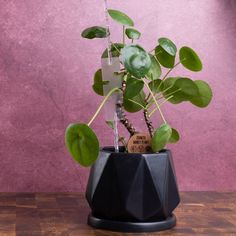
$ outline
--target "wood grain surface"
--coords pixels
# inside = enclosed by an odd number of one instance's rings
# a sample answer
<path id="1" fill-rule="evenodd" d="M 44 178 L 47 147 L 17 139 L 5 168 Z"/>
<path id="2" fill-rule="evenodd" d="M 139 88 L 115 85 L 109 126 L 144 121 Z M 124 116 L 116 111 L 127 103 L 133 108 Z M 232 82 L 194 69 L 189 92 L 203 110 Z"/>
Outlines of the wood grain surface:
<path id="1" fill-rule="evenodd" d="M 181 192 L 181 203 L 175 211 L 177 218 L 177 226 L 170 230 L 154 233 L 144 233 L 140 234 L 134 233 L 119 233 L 99 230 L 95 230 L 86 224 L 89 208 L 83 194 L 71 193 L 0 193 L 0 236 L 53 236 L 121 236 L 128 235 L 132 236 L 165 235 L 187 236 L 191 235 L 232 236 L 236 236 L 236 193 L 216 192 Z"/>

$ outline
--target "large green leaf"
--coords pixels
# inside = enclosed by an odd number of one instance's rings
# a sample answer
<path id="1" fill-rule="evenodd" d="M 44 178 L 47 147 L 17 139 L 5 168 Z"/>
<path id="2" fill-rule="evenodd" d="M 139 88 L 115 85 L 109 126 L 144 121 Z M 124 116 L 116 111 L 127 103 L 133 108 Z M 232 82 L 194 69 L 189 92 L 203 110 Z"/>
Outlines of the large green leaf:
<path id="1" fill-rule="evenodd" d="M 111 45 L 111 53 L 112 57 L 118 57 L 120 56 L 120 52 L 121 50 L 124 46 L 123 44 L 119 43 L 115 43 Z M 108 58 L 108 53 L 107 49 L 103 52 L 102 57 L 103 58 Z"/>
<path id="2" fill-rule="evenodd" d="M 119 23 L 123 25 L 132 26 L 134 26 L 134 23 L 132 19 L 124 13 L 120 11 L 111 9 L 108 9 L 108 12 L 112 19 Z"/>
<path id="3" fill-rule="evenodd" d="M 140 46 L 138 45 L 127 45 L 129 46 L 125 46 L 121 51 L 121 60 L 126 69 L 129 73 L 135 77 L 140 78 L 145 76 L 148 72 L 151 66 L 151 60 L 148 53 Z"/>
<path id="4" fill-rule="evenodd" d="M 127 99 L 133 98 L 134 97 L 138 94 L 139 94 L 142 89 L 143 89 L 144 85 L 143 81 L 132 77 L 130 76 L 128 76 L 126 82 L 126 88 L 124 93 L 124 97 Z"/>
<path id="5" fill-rule="evenodd" d="M 167 88 L 168 88 L 168 86 L 172 87 L 163 93 L 166 98 L 172 95 L 174 97 L 169 100 L 169 101 L 174 104 L 176 104 L 180 103 L 184 101 L 191 101 L 192 98 L 197 96 L 198 94 L 198 89 L 195 83 L 191 79 L 187 78 L 177 77 L 178 78 L 172 77 L 169 78 L 167 78 L 164 82 L 164 87 Z"/>
<path id="6" fill-rule="evenodd" d="M 126 28 L 125 33 L 129 39 L 133 39 L 136 40 L 140 38 L 141 34 L 139 31 L 133 28 Z"/>
<path id="7" fill-rule="evenodd" d="M 194 97 L 191 99 L 191 103 L 199 107 L 203 108 L 208 106 L 212 99 L 213 93 L 212 95 L 212 91 L 209 85 L 204 81 L 200 80 L 193 81 L 196 85 L 198 89 L 198 95 Z"/>
<path id="8" fill-rule="evenodd" d="M 149 54 L 151 61 L 151 66 L 147 74 L 147 78 L 152 80 L 156 80 L 156 79 L 160 78 L 162 72 L 161 69 L 160 65 L 156 58 L 153 55 Z"/>
<path id="9" fill-rule="evenodd" d="M 107 33 L 107 29 L 103 27 L 97 26 L 92 26 L 94 27 L 86 28 L 81 34 L 81 36 L 84 38 L 90 39 L 99 38 L 106 38 L 108 36 Z"/>
<path id="10" fill-rule="evenodd" d="M 202 69 L 202 63 L 199 57 L 196 52 L 192 49 L 188 47 L 184 46 L 186 47 L 182 47 L 179 52 L 179 56 L 181 64 L 186 68 L 192 71 L 201 71 Z"/>
<path id="11" fill-rule="evenodd" d="M 94 76 L 94 83 L 92 87 L 95 93 L 97 93 L 99 95 L 104 96 L 104 93 L 103 86 L 109 83 L 109 81 L 103 81 L 102 76 L 102 72 L 100 68 L 99 70 L 97 70 Z"/>
<path id="12" fill-rule="evenodd" d="M 168 142 L 171 143 L 177 143 L 179 141 L 180 137 L 180 136 L 177 130 L 173 128 L 172 127 L 172 131 L 171 136 Z"/>
<path id="13" fill-rule="evenodd" d="M 175 63 L 175 56 L 173 56 L 168 53 L 159 45 L 155 48 L 155 55 L 161 65 L 167 68 L 173 68 Z"/>
<path id="14" fill-rule="evenodd" d="M 143 108 L 141 107 L 146 105 L 145 104 L 145 95 L 143 91 L 141 91 L 141 92 L 130 100 L 125 98 L 124 98 L 123 102 L 124 108 L 125 110 L 131 113 L 134 113 L 139 111 Z M 138 105 L 137 103 L 141 104 L 142 106 Z M 136 102 L 131 102 L 134 101 Z"/>
<path id="15" fill-rule="evenodd" d="M 157 152 L 161 150 L 165 147 L 169 140 L 171 136 L 172 131 L 171 127 L 167 124 L 162 124 L 155 132 L 152 138 L 151 144 L 153 152 Z"/>
<path id="16" fill-rule="evenodd" d="M 85 166 L 89 166 L 93 164 L 96 160 L 98 156 L 99 152 L 99 142 L 96 135 L 90 127 L 86 124 L 71 124 L 67 127 L 65 135 L 65 140 L 67 148 L 75 161 L 77 161 L 80 165 Z"/>
<path id="17" fill-rule="evenodd" d="M 177 49 L 175 45 L 170 39 L 166 38 L 159 38 L 158 41 L 160 46 L 169 54 L 173 56 L 175 56 L 177 51 Z"/>
<path id="18" fill-rule="evenodd" d="M 158 79 L 157 79 L 155 80 L 154 80 L 150 82 L 149 81 L 149 85 L 148 83 L 149 87 L 153 93 L 156 93 L 161 91 L 161 87 L 163 86 L 160 86 L 162 80 Z"/>

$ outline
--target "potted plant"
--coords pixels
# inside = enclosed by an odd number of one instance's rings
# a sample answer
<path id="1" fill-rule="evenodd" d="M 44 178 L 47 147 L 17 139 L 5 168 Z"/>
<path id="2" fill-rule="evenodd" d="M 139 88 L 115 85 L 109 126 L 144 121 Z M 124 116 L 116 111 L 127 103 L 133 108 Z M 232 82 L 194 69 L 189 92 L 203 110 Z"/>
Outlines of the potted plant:
<path id="1" fill-rule="evenodd" d="M 108 38 L 108 47 L 102 54 L 103 59 L 109 61 L 108 65 L 113 65 L 115 59 L 121 68 L 112 72 L 113 79 L 119 81 L 119 86 L 111 85 L 105 93 L 105 88 L 111 81 L 104 80 L 103 68 L 95 72 L 93 90 L 104 98 L 94 115 L 87 124 L 83 123 L 70 124 L 66 130 L 65 139 L 67 148 L 76 162 L 83 166 L 92 166 L 86 192 L 86 197 L 92 211 L 88 218 L 88 222 L 92 227 L 118 231 L 131 231 L 142 232 L 163 230 L 175 226 L 176 220 L 172 212 L 180 201 L 172 157 L 170 150 L 166 150 L 165 146 L 169 143 L 177 143 L 180 138 L 179 132 L 167 122 L 162 111 L 162 106 L 167 102 L 175 105 L 185 102 L 189 102 L 195 106 L 202 108 L 207 107 L 212 98 L 212 92 L 210 87 L 206 82 L 179 76 L 170 78 L 170 73 L 178 66 L 182 66 L 188 70 L 195 72 L 202 71 L 202 62 L 194 50 L 184 45 L 178 50 L 174 43 L 168 38 L 160 38 L 155 48 L 148 52 L 136 42 L 142 34 L 134 27 L 133 20 L 125 14 L 116 10 L 108 9 L 107 14 L 112 19 L 123 26 L 123 42 L 119 43 L 110 42 L 110 32 L 108 27 L 95 26 L 85 29 L 82 33 L 82 37 L 87 39 L 102 38 Z M 123 137 L 119 137 L 122 147 L 105 147 L 100 149 L 98 138 L 90 126 L 105 104 L 111 96 L 116 97 L 115 104 L 115 113 L 130 135 L 128 143 Z M 147 128 L 147 132 L 138 132 L 127 117 L 125 113 L 134 113 L 142 111 Z M 155 127 L 150 119 L 155 112 L 159 112 L 161 123 L 160 127 Z M 115 120 L 105 120 L 112 129 L 116 129 Z M 163 67 L 166 72 L 163 76 Z"/>

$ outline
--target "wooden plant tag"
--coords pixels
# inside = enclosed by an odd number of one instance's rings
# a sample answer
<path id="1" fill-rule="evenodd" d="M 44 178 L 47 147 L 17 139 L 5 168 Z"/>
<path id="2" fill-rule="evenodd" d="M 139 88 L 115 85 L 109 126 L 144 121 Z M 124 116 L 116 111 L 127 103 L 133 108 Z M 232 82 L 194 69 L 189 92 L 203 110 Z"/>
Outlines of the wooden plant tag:
<path id="1" fill-rule="evenodd" d="M 149 134 L 145 133 L 138 133 L 131 136 L 131 137 L 128 142 L 128 152 L 131 153 L 143 153 L 150 152 L 151 150 L 151 138 Z"/>

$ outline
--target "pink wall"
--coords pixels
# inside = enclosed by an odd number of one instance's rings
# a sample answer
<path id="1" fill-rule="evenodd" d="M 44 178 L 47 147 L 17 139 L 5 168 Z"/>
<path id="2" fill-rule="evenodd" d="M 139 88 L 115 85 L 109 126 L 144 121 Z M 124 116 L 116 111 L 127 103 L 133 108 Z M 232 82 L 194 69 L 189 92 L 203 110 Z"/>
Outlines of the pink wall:
<path id="1" fill-rule="evenodd" d="M 84 191 L 89 170 L 80 167 L 73 162 L 64 147 L 64 130 L 68 123 L 78 121 L 86 122 L 95 110 L 101 98 L 93 94 L 91 87 L 93 74 L 100 64 L 99 57 L 105 45 L 104 40 L 89 41 L 80 39 L 81 30 L 88 26 L 103 24 L 103 1 L 89 0 L 0 0 L 0 158 L 0 191 Z M 146 49 L 153 49 L 158 37 L 167 36 L 174 40 L 178 46 L 189 45 L 199 53 L 204 63 L 204 70 L 194 75 L 193 79 L 205 79 L 214 89 L 214 98 L 210 107 L 204 110 L 198 109 L 188 104 L 182 104 L 177 106 L 167 105 L 164 111 L 169 122 L 181 131 L 182 139 L 180 143 L 172 146 L 179 184 L 181 190 L 236 190 L 236 124 L 236 62 L 236 3 L 232 0 L 148 0 L 144 1 L 130 0 L 109 0 L 110 7 L 125 11 L 135 20 L 137 28 L 144 34 L 141 41 Z M 106 127 L 101 114 L 93 126 L 103 144 L 112 144 L 111 133 Z M 132 116 L 134 122 L 142 131 L 142 117 Z M 180 68 L 176 71 L 183 76 L 191 74 Z M 118 30 L 112 36 L 114 41 L 119 37 Z M 160 117 L 156 116 L 156 125 L 160 122 Z"/>

